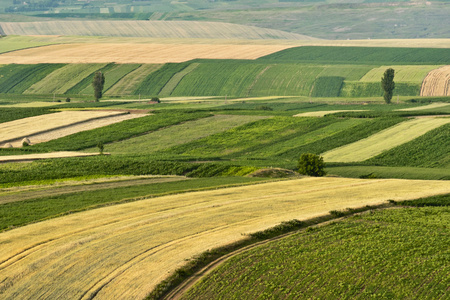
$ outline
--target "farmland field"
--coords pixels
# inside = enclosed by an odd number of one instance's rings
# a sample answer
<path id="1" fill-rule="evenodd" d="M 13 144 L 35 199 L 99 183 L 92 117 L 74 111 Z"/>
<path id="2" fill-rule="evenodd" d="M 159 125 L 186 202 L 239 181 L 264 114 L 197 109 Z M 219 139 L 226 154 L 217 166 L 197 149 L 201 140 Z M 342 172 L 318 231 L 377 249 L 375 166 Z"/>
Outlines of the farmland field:
<path id="1" fill-rule="evenodd" d="M 77 84 L 85 78 L 99 69 L 105 66 L 105 64 L 69 64 L 54 71 L 48 75 L 40 81 L 34 84 L 24 91 L 25 94 L 50 94 L 54 93 L 59 94 L 64 94 L 68 90 Z"/>
<path id="2" fill-rule="evenodd" d="M 66 111 L 57 113 L 49 114 L 21 119 L 0 124 L 0 129 L 2 132 L 1 142 L 4 143 L 8 141 L 23 138 L 35 134 L 70 125 L 94 119 L 109 117 L 123 114 L 123 112 L 108 112 L 96 111 L 92 112 L 74 111 Z"/>
<path id="3" fill-rule="evenodd" d="M 121 63 L 144 63 L 155 64 L 171 62 L 182 62 L 198 58 L 209 59 L 253 59 L 291 47 L 288 45 L 257 45 L 209 44 L 127 44 L 121 43 L 109 44 L 105 43 L 87 44 L 71 44 L 53 45 L 27 49 L 6 53 L 0 55 L 0 63 L 4 64 L 13 63 L 19 64 L 46 63 L 108 63 L 112 62 Z"/>
<path id="4" fill-rule="evenodd" d="M 218 115 L 213 117 L 190 121 L 177 125 L 161 129 L 145 135 L 130 139 L 124 141 L 106 145 L 105 150 L 111 153 L 133 153 L 148 154 L 177 145 L 182 144 L 210 135 L 227 130 L 234 127 L 265 118 L 260 116 L 234 116 Z"/>
<path id="5" fill-rule="evenodd" d="M 428 74 L 424 80 L 420 94 L 422 96 L 450 96 L 450 66 L 445 66 L 438 69 L 433 70 Z"/>
<path id="6" fill-rule="evenodd" d="M 194 255 L 215 247 L 242 239 L 242 233 L 256 232 L 292 218 L 303 219 L 313 217 L 335 209 L 381 203 L 389 199 L 402 200 L 449 192 L 448 183 L 441 181 L 366 180 L 334 178 L 307 178 L 301 179 L 187 194 L 168 196 L 102 208 L 70 215 L 14 229 L 0 234 L 0 259 L 1 265 L 0 276 L 7 278 L 0 284 L 4 299 L 26 299 L 32 296 L 44 295 L 51 298 L 59 298 L 69 294 L 75 297 L 88 297 L 94 295 L 101 298 L 142 298 L 159 282 Z"/>
<path id="7" fill-rule="evenodd" d="M 324 160 L 330 162 L 348 162 L 363 161 L 379 154 L 394 147 L 412 140 L 426 133 L 431 130 L 450 123 L 450 118 L 418 118 L 418 119 L 407 121 L 388 129 L 375 134 L 363 140 L 330 151 L 323 154 Z"/>
<path id="8" fill-rule="evenodd" d="M 307 299 L 311 298 L 330 299 L 366 299 L 370 298 L 387 299 L 441 299 L 448 298 L 450 281 L 448 259 L 448 245 L 450 241 L 446 228 L 450 225 L 450 211 L 448 207 L 405 208 L 377 211 L 356 216 L 331 224 L 302 231 L 280 240 L 271 242 L 234 256 L 209 274 L 200 282 L 185 294 L 181 299 L 251 299 L 258 298 L 281 299 Z"/>
<path id="9" fill-rule="evenodd" d="M 159 69 L 163 65 L 157 64 L 143 64 L 133 71 L 130 72 L 122 78 L 115 84 L 113 86 L 106 90 L 105 95 L 129 94 L 132 94 L 142 79 L 142 77 L 147 76 L 152 73 Z"/>
<path id="10" fill-rule="evenodd" d="M 312 38 L 302 35 L 276 30 L 218 22 L 198 22 L 174 21 L 170 22 L 158 21 L 140 21 L 136 20 L 122 21 L 107 21 L 85 20 L 83 21 L 62 21 L 40 22 L 0 22 L 0 28 L 2 28 L 6 35 L 55 35 L 78 36 L 108 36 L 131 37 L 183 38 L 222 39 L 274 39 L 307 40 Z"/>
<path id="11" fill-rule="evenodd" d="M 386 69 L 391 68 L 395 70 L 395 82 L 412 82 L 421 83 L 430 71 L 431 71 L 440 67 L 435 65 L 429 66 L 425 65 L 417 66 L 406 66 L 384 66 L 372 69 L 359 80 L 362 82 L 380 82 Z"/>

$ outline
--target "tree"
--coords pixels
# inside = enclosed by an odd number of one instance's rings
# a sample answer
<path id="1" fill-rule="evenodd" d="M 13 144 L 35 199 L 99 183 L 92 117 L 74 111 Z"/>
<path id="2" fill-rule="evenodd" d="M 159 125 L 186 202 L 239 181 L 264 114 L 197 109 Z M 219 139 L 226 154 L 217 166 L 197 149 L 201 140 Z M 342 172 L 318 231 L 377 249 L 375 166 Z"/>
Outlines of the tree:
<path id="1" fill-rule="evenodd" d="M 97 103 L 102 96 L 103 87 L 104 87 L 105 78 L 103 73 L 99 71 L 95 73 L 94 78 L 92 83 L 94 90 L 94 95 Z"/>
<path id="2" fill-rule="evenodd" d="M 99 154 L 101 154 L 102 156 L 104 149 L 104 144 L 101 142 L 100 141 L 97 145 L 97 146 L 99 150 Z"/>
<path id="3" fill-rule="evenodd" d="M 303 153 L 300 157 L 298 163 L 298 172 L 305 175 L 319 177 L 326 175 L 325 169 L 325 164 L 322 156 L 310 153 Z"/>
<path id="4" fill-rule="evenodd" d="M 393 95 L 393 91 L 395 87 L 394 76 L 394 69 L 390 68 L 384 72 L 384 76 L 381 79 L 381 84 L 384 91 L 384 99 L 387 104 L 391 103 L 391 100 Z"/>

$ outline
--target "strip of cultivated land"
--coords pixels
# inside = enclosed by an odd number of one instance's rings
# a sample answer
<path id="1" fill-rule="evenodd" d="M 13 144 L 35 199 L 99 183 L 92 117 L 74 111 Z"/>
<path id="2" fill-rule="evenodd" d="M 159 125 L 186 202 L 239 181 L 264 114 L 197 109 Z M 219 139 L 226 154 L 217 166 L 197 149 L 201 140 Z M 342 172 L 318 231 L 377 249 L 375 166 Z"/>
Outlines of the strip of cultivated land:
<path id="1" fill-rule="evenodd" d="M 450 96 L 450 65 L 448 65 L 437 69 L 433 70 L 429 72 L 423 82 L 420 94 L 422 96 Z"/>
<path id="2" fill-rule="evenodd" d="M 330 162 L 354 162 L 363 161 L 375 156 L 385 151 L 410 141 L 434 129 L 446 124 L 450 123 L 450 118 L 438 118 L 432 117 L 430 118 L 418 118 L 404 122 L 375 134 L 367 138 L 324 153 L 323 156 L 324 160 Z"/>
<path id="3" fill-rule="evenodd" d="M 291 47 L 287 45 L 238 45 L 224 44 L 220 45 L 214 44 L 195 44 L 191 45 L 187 44 L 121 44 L 123 43 L 107 44 L 73 44 L 53 45 L 27 49 L 6 53 L 0 55 L 0 63 L 5 64 L 35 64 L 43 62 L 52 63 L 106 63 L 110 62 L 125 63 L 151 63 L 183 62 L 198 58 L 209 59 L 254 59 Z"/>
<path id="4" fill-rule="evenodd" d="M 206 250 L 242 239 L 242 234 L 262 230 L 287 220 L 296 219 L 306 219 L 324 214 L 332 210 L 378 204 L 388 200 L 411 199 L 450 192 L 450 187 L 446 181 L 371 180 L 333 178 L 306 178 L 298 180 L 275 182 L 249 186 L 161 197 L 73 214 L 0 233 L 0 278 L 4 278 L 0 284 L 0 290 L 4 299 L 28 299 L 33 298 L 54 299 L 63 298 L 69 294 L 71 298 L 88 299 L 94 296 L 99 299 L 141 299 L 163 279 L 193 256 Z"/>
<path id="5" fill-rule="evenodd" d="M 64 111 L 56 113 L 38 116 L 26 118 L 0 124 L 0 131 L 2 134 L 0 138 L 0 142 L 4 143 L 9 141 L 14 140 L 60 128 L 95 119 L 106 118 L 123 114 L 125 112 L 97 111 Z"/>
<path id="6" fill-rule="evenodd" d="M 48 131 L 44 133 L 32 135 L 27 136 L 31 143 L 34 144 L 45 142 L 63 137 L 74 134 L 79 132 L 84 131 L 90 130 L 102 127 L 121 122 L 127 120 L 148 116 L 148 114 L 123 114 L 119 115 L 114 115 L 110 117 L 98 119 L 90 120 L 61 128 L 53 130 Z M 9 143 L 14 147 L 21 147 L 23 142 L 19 139 Z"/>
<path id="7" fill-rule="evenodd" d="M 115 20 L 99 20 L 67 21 L 56 20 L 54 21 L 32 22 L 0 22 L 0 26 L 6 35 L 55 35 L 78 36 L 108 36 L 131 37 L 183 38 L 234 39 L 275 39 L 306 40 L 314 38 L 303 35 L 278 30 L 220 22 L 178 21 L 167 21 Z"/>

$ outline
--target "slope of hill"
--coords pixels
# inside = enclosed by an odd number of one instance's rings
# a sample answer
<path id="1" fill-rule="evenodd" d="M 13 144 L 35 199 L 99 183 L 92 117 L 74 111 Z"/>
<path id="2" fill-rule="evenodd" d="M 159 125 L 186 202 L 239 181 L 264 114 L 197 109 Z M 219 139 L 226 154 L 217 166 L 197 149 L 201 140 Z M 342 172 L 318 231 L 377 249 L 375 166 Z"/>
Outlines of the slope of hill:
<path id="1" fill-rule="evenodd" d="M 64 21 L 30 22 L 0 22 L 1 30 L 7 35 L 57 35 L 80 36 L 109 36 L 132 37 L 150 37 L 173 38 L 196 38 L 219 39 L 280 39 L 303 40 L 313 39 L 313 38 L 303 35 L 271 29 L 260 28 L 252 26 L 238 25 L 229 23 L 215 22 L 181 21 L 139 21 L 135 20 L 125 21 L 96 21 L 89 20 L 85 21 Z"/>

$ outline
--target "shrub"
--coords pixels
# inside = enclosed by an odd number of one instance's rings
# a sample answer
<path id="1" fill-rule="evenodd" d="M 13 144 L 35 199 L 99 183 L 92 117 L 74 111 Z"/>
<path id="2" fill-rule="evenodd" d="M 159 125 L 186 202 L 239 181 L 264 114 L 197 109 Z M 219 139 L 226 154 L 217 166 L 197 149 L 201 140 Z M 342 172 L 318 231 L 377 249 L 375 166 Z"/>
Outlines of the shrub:
<path id="1" fill-rule="evenodd" d="M 300 157 L 299 161 L 298 162 L 298 170 L 300 174 L 311 176 L 320 177 L 325 175 L 326 173 L 324 169 L 325 165 L 322 157 L 318 155 L 310 153 L 303 153 Z"/>

